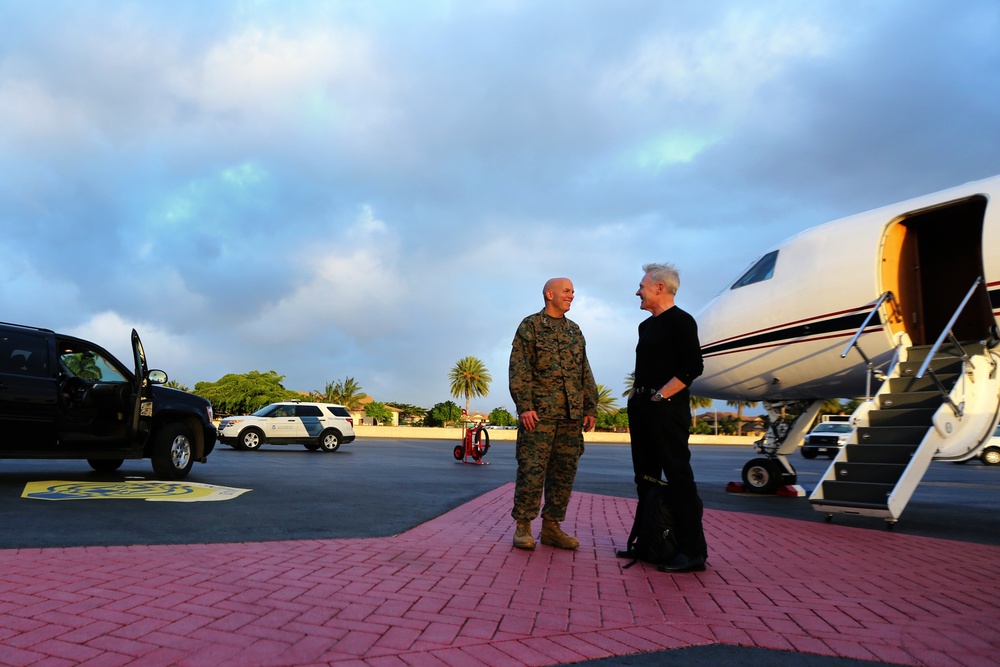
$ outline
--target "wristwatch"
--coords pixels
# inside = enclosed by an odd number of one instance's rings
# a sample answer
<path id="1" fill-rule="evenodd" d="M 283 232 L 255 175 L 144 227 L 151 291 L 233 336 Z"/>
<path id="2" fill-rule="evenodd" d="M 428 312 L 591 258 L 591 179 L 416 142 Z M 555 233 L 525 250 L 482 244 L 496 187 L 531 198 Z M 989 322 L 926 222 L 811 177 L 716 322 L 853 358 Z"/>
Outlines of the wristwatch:
<path id="1" fill-rule="evenodd" d="M 658 391 L 651 397 L 651 401 L 658 402 L 664 400 L 664 398 L 661 393 Z"/>

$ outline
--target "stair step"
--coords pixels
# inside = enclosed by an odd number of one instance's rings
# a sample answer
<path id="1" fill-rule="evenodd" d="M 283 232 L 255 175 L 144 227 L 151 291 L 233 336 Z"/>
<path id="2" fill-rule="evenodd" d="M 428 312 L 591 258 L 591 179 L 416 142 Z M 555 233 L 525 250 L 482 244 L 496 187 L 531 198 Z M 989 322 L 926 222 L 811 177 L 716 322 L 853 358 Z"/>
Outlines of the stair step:
<path id="1" fill-rule="evenodd" d="M 936 358 L 961 358 L 963 351 L 967 355 L 972 356 L 986 354 L 986 346 L 980 341 L 962 341 L 960 349 L 950 343 L 944 344 L 937 350 Z M 932 346 L 927 345 L 925 346 L 914 346 L 908 349 L 907 356 L 909 361 L 922 361 L 926 359 L 928 353 Z"/>
<path id="2" fill-rule="evenodd" d="M 926 424 L 922 426 L 888 427 L 861 427 L 857 428 L 858 438 L 858 444 L 902 444 L 916 446 L 923 441 L 929 428 Z"/>
<path id="3" fill-rule="evenodd" d="M 931 427 L 932 419 L 936 409 L 928 408 L 914 408 L 912 409 L 873 410 L 868 413 L 868 419 L 870 427 L 893 427 L 918 426 Z"/>
<path id="4" fill-rule="evenodd" d="M 963 343 L 960 347 L 949 343 L 940 348 L 928 365 L 929 370 L 922 379 L 914 377 L 928 356 L 930 346 L 909 348 L 906 360 L 897 366 L 896 371 L 900 377 L 890 378 L 878 397 L 878 408 L 867 412 L 867 425 L 856 430 L 857 444 L 847 444 L 835 462 L 832 469 L 813 495 L 824 497 L 809 500 L 816 509 L 834 512 L 891 516 L 898 519 L 900 503 L 905 504 L 911 489 L 908 483 L 899 493 L 890 510 L 889 499 L 905 475 L 912 476 L 914 485 L 925 472 L 919 468 L 927 461 L 924 455 L 914 459 L 928 435 L 934 415 L 946 400 L 942 393 L 952 390 L 961 377 L 964 362 L 963 355 L 975 356 L 987 352 L 981 343 Z"/>
<path id="5" fill-rule="evenodd" d="M 835 507 L 852 508 L 860 510 L 887 510 L 887 503 L 864 503 L 844 501 L 840 501 L 825 499 L 819 500 L 810 499 L 810 502 L 814 505 Z M 843 512 L 849 514 L 851 512 Z"/>
<path id="6" fill-rule="evenodd" d="M 932 391 L 939 392 L 938 387 L 933 378 L 930 374 L 926 374 L 921 378 L 917 378 L 911 375 L 903 377 L 894 377 L 887 380 L 889 382 L 888 389 L 889 393 L 895 394 L 915 392 Z M 936 374 L 945 390 L 950 390 L 955 384 L 959 376 L 958 372 L 949 374 Z"/>
<path id="7" fill-rule="evenodd" d="M 835 464 L 835 481 L 879 483 L 895 485 L 901 477 L 906 468 L 906 463 L 877 463 L 839 462 Z"/>
<path id="8" fill-rule="evenodd" d="M 971 342 L 963 343 L 963 348 L 967 355 L 972 356 L 980 356 L 988 354 L 989 349 L 987 345 L 984 341 Z"/>
<path id="9" fill-rule="evenodd" d="M 893 490 L 895 484 L 837 481 L 823 481 L 822 486 L 824 499 L 848 503 L 864 503 L 887 508 L 889 495 Z"/>
<path id="10" fill-rule="evenodd" d="M 913 454 L 919 447 L 915 444 L 867 444 L 863 445 L 849 444 L 845 446 L 847 462 L 853 463 L 882 464 L 908 464 Z"/>
<path id="11" fill-rule="evenodd" d="M 960 374 L 962 370 L 962 362 L 961 358 L 936 358 L 929 366 L 928 371 L 925 371 L 925 376 L 930 370 L 939 376 L 950 374 Z M 900 376 L 915 376 L 922 366 L 923 361 L 908 361 L 898 363 Z"/>
<path id="12" fill-rule="evenodd" d="M 937 409 L 943 402 L 941 393 L 936 391 L 911 391 L 903 393 L 884 393 L 879 396 L 879 408 L 885 410 L 892 409 L 931 408 Z"/>

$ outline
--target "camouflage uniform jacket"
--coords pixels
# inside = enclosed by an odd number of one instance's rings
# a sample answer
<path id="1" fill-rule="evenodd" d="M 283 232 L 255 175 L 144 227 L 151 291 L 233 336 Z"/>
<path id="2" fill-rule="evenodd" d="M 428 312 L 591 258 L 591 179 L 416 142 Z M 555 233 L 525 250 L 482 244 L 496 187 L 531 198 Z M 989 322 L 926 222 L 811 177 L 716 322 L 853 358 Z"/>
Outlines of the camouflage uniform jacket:
<path id="1" fill-rule="evenodd" d="M 586 354 L 586 343 L 579 326 L 567 318 L 552 318 L 542 311 L 524 318 L 520 324 L 513 340 L 509 368 L 509 387 L 518 415 L 534 409 L 540 419 L 581 419 L 585 416 L 596 416 L 597 388 Z"/>

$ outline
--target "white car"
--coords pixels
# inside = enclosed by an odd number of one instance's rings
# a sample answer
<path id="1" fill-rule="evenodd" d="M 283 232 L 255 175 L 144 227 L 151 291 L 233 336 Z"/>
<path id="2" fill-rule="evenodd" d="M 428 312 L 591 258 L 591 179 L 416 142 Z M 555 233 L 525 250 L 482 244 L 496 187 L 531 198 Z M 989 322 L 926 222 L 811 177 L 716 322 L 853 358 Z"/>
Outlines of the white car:
<path id="1" fill-rule="evenodd" d="M 983 464 L 990 466 L 1000 465 L 1000 426 L 999 424 L 990 440 L 980 453 L 979 457 Z"/>
<path id="2" fill-rule="evenodd" d="M 264 444 L 284 445 L 301 444 L 311 451 L 323 450 L 329 452 L 336 452 L 342 444 L 354 441 L 353 418 L 344 406 L 335 404 L 292 401 L 269 404 L 249 416 L 234 416 L 223 418 L 218 426 L 219 441 L 239 450 L 257 450 Z"/>

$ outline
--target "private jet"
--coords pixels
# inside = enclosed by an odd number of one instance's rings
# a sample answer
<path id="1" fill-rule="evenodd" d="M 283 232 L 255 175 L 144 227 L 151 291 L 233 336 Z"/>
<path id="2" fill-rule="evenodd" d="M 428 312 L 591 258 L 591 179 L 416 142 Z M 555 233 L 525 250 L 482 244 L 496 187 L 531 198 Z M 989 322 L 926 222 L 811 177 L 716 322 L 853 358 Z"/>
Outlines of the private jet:
<path id="1" fill-rule="evenodd" d="M 1000 417 L 1000 388 L 997 313 L 1000 302 L 1000 210 L 992 200 L 1000 197 L 1000 175 L 812 227 L 772 247 L 696 314 L 706 370 L 692 385 L 692 394 L 715 399 L 762 402 L 770 420 L 766 434 L 755 446 L 759 455 L 743 468 L 742 485 L 749 492 L 772 493 L 796 484 L 797 473 L 787 457 L 801 445 L 826 399 L 862 398 L 850 420 L 853 430 L 808 500 L 831 521 L 835 513 L 882 517 L 892 528 L 933 459 L 960 462 L 976 457 L 989 441 Z M 782 417 L 786 412 L 800 415 L 790 423 Z"/>

